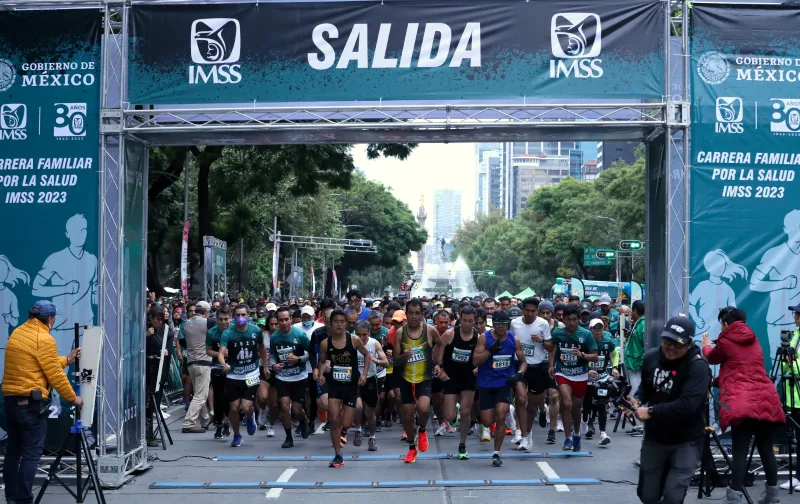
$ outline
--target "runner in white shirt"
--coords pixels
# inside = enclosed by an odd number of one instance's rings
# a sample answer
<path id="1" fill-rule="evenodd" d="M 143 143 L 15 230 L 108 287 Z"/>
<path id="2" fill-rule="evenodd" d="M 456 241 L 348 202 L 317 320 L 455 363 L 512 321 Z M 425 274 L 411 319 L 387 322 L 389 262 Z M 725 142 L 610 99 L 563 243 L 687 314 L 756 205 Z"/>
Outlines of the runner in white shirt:
<path id="1" fill-rule="evenodd" d="M 551 385 L 552 380 L 548 373 L 549 364 L 547 352 L 542 343 L 550 339 L 550 327 L 546 320 L 537 316 L 539 300 L 533 296 L 523 300 L 521 304 L 523 316 L 511 320 L 510 330 L 521 344 L 527 363 L 527 369 L 524 376 L 524 381 L 518 384 L 516 388 L 516 410 L 519 417 L 518 428 L 512 441 L 519 444 L 519 450 L 526 451 L 530 450 L 532 446 L 532 428 L 536 412 L 540 410 L 540 422 L 545 419 L 545 408 L 544 393 Z"/>
<path id="2" fill-rule="evenodd" d="M 368 321 L 361 320 L 356 323 L 355 334 L 360 338 L 371 357 L 369 368 L 365 374 L 364 367 L 364 356 L 359 353 L 357 356 L 360 376 L 366 376 L 366 384 L 359 386 L 359 396 L 356 403 L 355 418 L 354 422 L 357 429 L 354 436 L 353 446 L 361 446 L 362 432 L 361 422 L 362 416 L 362 409 L 366 404 L 366 410 L 368 437 L 368 451 L 377 451 L 377 443 L 375 435 L 376 423 L 376 411 L 378 403 L 378 387 L 377 366 L 388 366 L 388 361 L 380 342 L 370 337 L 371 327 Z"/>

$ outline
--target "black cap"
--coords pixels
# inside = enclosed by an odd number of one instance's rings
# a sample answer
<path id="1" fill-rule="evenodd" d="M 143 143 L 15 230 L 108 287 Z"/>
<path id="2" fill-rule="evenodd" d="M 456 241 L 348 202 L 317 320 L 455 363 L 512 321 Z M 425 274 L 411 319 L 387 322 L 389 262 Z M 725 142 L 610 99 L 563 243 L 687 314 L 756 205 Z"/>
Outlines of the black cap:
<path id="1" fill-rule="evenodd" d="M 792 307 L 791 305 L 789 308 L 789 310 L 794 312 L 796 313 L 800 313 L 800 303 Z"/>
<path id="2" fill-rule="evenodd" d="M 513 306 L 509 308 L 508 312 L 510 317 L 514 318 L 523 316 L 522 315 L 522 311 L 519 307 Z"/>
<path id="3" fill-rule="evenodd" d="M 681 344 L 686 345 L 692 343 L 695 330 L 695 325 L 689 318 L 682 316 L 674 316 L 668 320 L 661 334 L 662 337 L 671 339 Z"/>
<path id="4" fill-rule="evenodd" d="M 511 319 L 509 313 L 504 310 L 499 310 L 494 313 L 492 320 L 492 324 L 495 325 L 499 323 L 502 324 L 510 324 Z"/>
<path id="5" fill-rule="evenodd" d="M 581 315 L 585 313 L 591 313 L 595 310 L 594 309 L 593 305 L 589 303 L 581 303 L 580 308 L 580 312 L 579 312 Z"/>

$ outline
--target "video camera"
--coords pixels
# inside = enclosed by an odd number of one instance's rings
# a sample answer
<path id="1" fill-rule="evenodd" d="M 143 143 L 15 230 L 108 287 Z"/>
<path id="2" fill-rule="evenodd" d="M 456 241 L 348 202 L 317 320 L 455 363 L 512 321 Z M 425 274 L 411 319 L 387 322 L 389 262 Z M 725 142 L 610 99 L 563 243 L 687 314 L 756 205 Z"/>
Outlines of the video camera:
<path id="1" fill-rule="evenodd" d="M 781 330 L 780 334 L 781 352 L 790 357 L 796 356 L 797 352 L 796 348 L 789 346 L 793 335 L 793 332 L 789 330 Z"/>
<path id="2" fill-rule="evenodd" d="M 619 408 L 622 407 L 631 410 L 637 409 L 627 399 L 631 392 L 632 387 L 623 375 L 618 379 L 614 379 L 610 374 L 608 377 L 596 382 L 597 392 L 596 396 L 598 400 L 611 400 L 615 407 Z"/>

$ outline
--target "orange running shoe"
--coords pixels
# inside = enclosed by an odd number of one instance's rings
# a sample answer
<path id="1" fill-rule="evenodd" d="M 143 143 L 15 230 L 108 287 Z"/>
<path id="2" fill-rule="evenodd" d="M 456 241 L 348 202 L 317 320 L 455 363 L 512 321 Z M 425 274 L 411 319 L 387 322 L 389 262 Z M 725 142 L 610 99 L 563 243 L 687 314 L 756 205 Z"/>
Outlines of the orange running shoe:
<path id="1" fill-rule="evenodd" d="M 508 435 L 513 435 L 514 432 L 510 429 L 506 428 L 506 430 L 505 434 Z"/>
<path id="2" fill-rule="evenodd" d="M 402 441 L 406 441 L 407 439 L 407 434 L 404 430 L 402 435 L 400 439 Z"/>
<path id="3" fill-rule="evenodd" d="M 417 450 L 415 449 L 409 449 L 408 453 L 404 459 L 404 463 L 406 463 L 410 464 L 415 462 L 417 457 Z"/>
<path id="4" fill-rule="evenodd" d="M 319 411 L 318 416 L 321 423 L 324 423 L 328 421 L 328 412 L 323 410 L 321 411 Z"/>
<path id="5" fill-rule="evenodd" d="M 496 428 L 496 424 L 494 423 L 493 423 L 490 428 L 492 438 L 493 437 L 495 437 Z"/>
<path id="6" fill-rule="evenodd" d="M 418 433 L 417 444 L 421 452 L 426 452 L 428 448 L 429 444 L 427 434 L 427 432 L 420 432 Z"/>

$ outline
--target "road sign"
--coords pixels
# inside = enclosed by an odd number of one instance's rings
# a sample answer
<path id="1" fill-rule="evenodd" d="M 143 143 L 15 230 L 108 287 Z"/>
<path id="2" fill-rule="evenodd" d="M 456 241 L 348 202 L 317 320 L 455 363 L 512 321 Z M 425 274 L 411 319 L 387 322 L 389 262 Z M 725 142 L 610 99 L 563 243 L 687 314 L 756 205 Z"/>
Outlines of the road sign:
<path id="1" fill-rule="evenodd" d="M 488 270 L 487 269 L 486 274 L 489 277 L 493 277 L 495 275 L 495 271 L 493 270 Z"/>
<path id="2" fill-rule="evenodd" d="M 608 266 L 612 265 L 613 260 L 609 259 L 584 259 L 583 263 L 585 267 L 586 266 Z"/>
<path id="3" fill-rule="evenodd" d="M 413 276 L 415 274 L 415 270 L 405 270 L 404 272 L 405 276 Z"/>
<path id="4" fill-rule="evenodd" d="M 643 242 L 636 240 L 622 240 L 619 245 L 620 250 L 632 250 L 630 251 L 641 250 L 643 247 Z"/>

